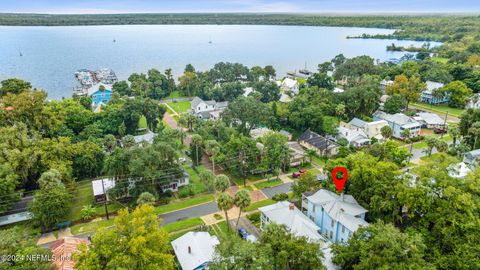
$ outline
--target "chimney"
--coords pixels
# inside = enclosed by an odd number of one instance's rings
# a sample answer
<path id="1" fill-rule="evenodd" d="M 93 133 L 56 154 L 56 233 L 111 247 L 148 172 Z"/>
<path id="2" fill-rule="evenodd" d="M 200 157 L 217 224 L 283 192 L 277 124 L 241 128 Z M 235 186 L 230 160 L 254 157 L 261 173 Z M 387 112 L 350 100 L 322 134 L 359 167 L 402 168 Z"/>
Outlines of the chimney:
<path id="1" fill-rule="evenodd" d="M 289 210 L 294 210 L 295 209 L 295 205 L 292 203 L 290 203 L 289 206 Z"/>
<path id="2" fill-rule="evenodd" d="M 188 253 L 191 254 L 191 248 L 192 247 L 188 246 Z"/>

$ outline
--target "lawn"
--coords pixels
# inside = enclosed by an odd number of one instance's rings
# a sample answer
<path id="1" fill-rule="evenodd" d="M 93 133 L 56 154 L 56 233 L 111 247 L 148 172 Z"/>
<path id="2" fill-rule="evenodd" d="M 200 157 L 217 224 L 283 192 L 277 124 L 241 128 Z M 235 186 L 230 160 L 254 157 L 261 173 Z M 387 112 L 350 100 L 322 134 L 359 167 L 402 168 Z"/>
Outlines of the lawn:
<path id="1" fill-rule="evenodd" d="M 139 119 L 138 128 L 140 129 L 144 129 L 142 128 L 146 129 L 148 127 L 147 125 L 147 121 L 145 116 L 141 116 L 141 118 Z"/>
<path id="2" fill-rule="evenodd" d="M 449 115 L 457 117 L 460 117 L 464 110 L 462 109 L 456 108 L 452 108 L 445 104 L 439 105 L 433 105 L 422 103 L 412 103 L 413 106 L 429 111 L 445 114 L 448 112 Z"/>
<path id="3" fill-rule="evenodd" d="M 202 225 L 204 225 L 204 223 L 202 219 L 198 217 L 194 218 L 193 218 L 180 221 L 168 224 L 162 227 L 165 230 L 170 233 L 172 233 L 176 232 L 190 228 L 195 227 Z"/>
<path id="4" fill-rule="evenodd" d="M 431 57 L 431 60 L 441 63 L 445 63 L 444 64 L 448 62 L 449 59 L 448 58 L 438 57 Z"/>
<path id="5" fill-rule="evenodd" d="M 265 200 L 259 201 L 251 204 L 250 206 L 245 209 L 245 212 L 254 211 L 252 210 L 257 210 L 258 208 L 274 204 L 277 202 L 271 199 L 267 199 Z"/>
<path id="6" fill-rule="evenodd" d="M 157 215 L 182 209 L 201 204 L 213 201 L 214 200 L 214 196 L 210 194 L 205 194 L 207 195 L 201 195 L 196 197 L 184 199 L 183 200 L 173 201 L 166 205 L 159 206 L 155 208 L 155 212 Z"/>
<path id="7" fill-rule="evenodd" d="M 172 241 L 177 239 L 178 238 L 191 231 L 193 231 L 196 229 L 194 228 L 190 229 L 192 230 L 187 230 L 176 233 L 173 233 L 169 234 L 169 241 L 172 242 Z"/>
<path id="8" fill-rule="evenodd" d="M 167 104 L 172 107 L 177 113 L 182 113 L 186 112 L 191 109 L 191 101 L 181 101 L 177 102 L 171 102 Z"/>
<path id="9" fill-rule="evenodd" d="M 255 184 L 255 187 L 259 189 L 263 189 L 265 188 L 277 186 L 284 183 L 281 180 L 277 179 L 273 179 L 269 181 L 260 182 Z"/>
<path id="10" fill-rule="evenodd" d="M 210 226 L 211 231 L 212 229 L 211 233 L 215 234 L 218 238 L 222 238 L 228 235 L 232 235 L 233 234 L 235 235 L 233 231 L 228 229 L 226 220 L 221 222 L 217 223 Z"/>
<path id="11" fill-rule="evenodd" d="M 321 166 L 325 166 L 325 159 L 321 158 L 317 156 L 314 156 L 312 159 L 313 163 L 317 163 L 316 164 Z"/>
<path id="12" fill-rule="evenodd" d="M 182 97 L 179 91 L 174 91 L 172 92 L 166 97 L 163 99 L 172 99 Z"/>
<path id="13" fill-rule="evenodd" d="M 189 175 L 189 180 L 190 184 L 189 185 L 195 194 L 203 193 L 207 191 L 207 190 L 206 186 L 202 183 L 198 174 L 189 166 L 184 166 L 185 170 Z M 200 173 L 200 171 L 207 170 L 202 166 L 197 166 L 197 169 Z"/>
<path id="14" fill-rule="evenodd" d="M 413 145 L 413 148 L 418 149 L 424 148 L 428 146 L 427 145 L 425 141 L 423 141 Z M 443 138 L 440 138 L 440 135 L 434 135 L 437 137 L 441 140 L 447 142 L 449 142 L 453 140 L 450 136 L 450 135 L 446 134 L 448 135 L 444 135 Z M 410 144 L 407 144 L 408 148 Z"/>
<path id="15" fill-rule="evenodd" d="M 108 220 L 103 220 L 90 222 L 88 223 L 78 224 L 71 227 L 70 227 L 72 235 L 76 235 L 88 232 L 94 232 L 101 228 L 103 228 L 113 226 L 114 221 L 114 217 L 112 217 Z"/>

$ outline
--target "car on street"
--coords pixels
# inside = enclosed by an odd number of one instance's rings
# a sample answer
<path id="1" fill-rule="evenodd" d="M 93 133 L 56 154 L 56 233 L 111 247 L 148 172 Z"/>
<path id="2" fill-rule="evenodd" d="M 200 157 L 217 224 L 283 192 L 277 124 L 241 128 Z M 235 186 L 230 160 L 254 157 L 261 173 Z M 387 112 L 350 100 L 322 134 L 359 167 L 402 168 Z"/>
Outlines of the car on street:
<path id="1" fill-rule="evenodd" d="M 292 176 L 293 178 L 297 178 L 306 173 L 307 171 L 306 169 L 302 169 L 298 171 L 293 173 Z"/>
<path id="2" fill-rule="evenodd" d="M 242 228 L 239 228 L 238 231 L 238 233 L 242 239 L 246 240 L 249 235 L 249 234 L 246 229 Z"/>
<path id="3" fill-rule="evenodd" d="M 443 134 L 447 133 L 447 130 L 445 129 L 435 129 L 434 132 L 436 134 Z"/>

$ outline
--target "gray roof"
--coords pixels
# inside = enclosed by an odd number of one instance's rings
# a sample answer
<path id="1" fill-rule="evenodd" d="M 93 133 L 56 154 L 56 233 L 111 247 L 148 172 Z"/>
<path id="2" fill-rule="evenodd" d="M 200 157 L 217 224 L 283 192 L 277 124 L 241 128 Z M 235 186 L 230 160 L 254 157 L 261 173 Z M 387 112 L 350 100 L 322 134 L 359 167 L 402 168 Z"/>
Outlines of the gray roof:
<path id="1" fill-rule="evenodd" d="M 374 113 L 374 117 L 375 116 L 388 122 L 391 122 L 395 124 L 406 128 L 416 126 L 421 126 L 420 123 L 419 123 L 412 118 L 407 116 L 407 115 L 401 113 L 391 114 L 386 113 L 382 111 L 378 111 Z"/>
<path id="2" fill-rule="evenodd" d="M 209 100 L 204 102 L 207 104 L 210 105 L 216 105 L 216 101 L 214 100 Z"/>
<path id="3" fill-rule="evenodd" d="M 315 223 L 306 216 L 296 207 L 291 203 L 287 201 L 282 201 L 275 204 L 259 208 L 258 210 L 272 222 L 279 224 L 285 225 L 294 235 L 299 236 L 304 236 L 313 241 L 324 241 L 323 237 L 318 233 L 320 229 Z"/>
<path id="4" fill-rule="evenodd" d="M 299 137 L 298 141 L 303 141 L 313 146 L 318 149 L 322 150 L 322 151 L 332 147 L 336 147 L 339 145 L 334 142 L 316 133 L 309 130 L 307 130 Z"/>
<path id="5" fill-rule="evenodd" d="M 480 149 L 476 149 L 478 150 L 475 150 L 465 153 L 465 156 L 468 156 L 470 158 L 476 158 L 480 157 Z"/>
<path id="6" fill-rule="evenodd" d="M 349 123 L 351 125 L 359 128 L 363 128 L 367 123 L 367 122 L 357 118 L 353 118 Z"/>
<path id="7" fill-rule="evenodd" d="M 203 102 L 203 100 L 198 97 L 194 97 L 192 101 L 191 102 L 191 108 L 196 108 L 199 104 Z"/>
<path id="8" fill-rule="evenodd" d="M 223 102 L 217 102 L 216 105 L 216 110 L 219 110 L 227 107 L 229 103 L 227 102 L 229 101 L 225 101 Z"/>
<path id="9" fill-rule="evenodd" d="M 137 144 L 142 142 L 153 143 L 154 138 L 158 135 L 157 134 L 150 131 L 147 133 L 142 135 L 138 135 L 133 137 L 135 141 Z"/>
<path id="10" fill-rule="evenodd" d="M 440 125 L 444 124 L 444 120 L 437 115 L 438 114 L 430 113 L 418 113 L 417 115 L 426 123 L 430 125 Z"/>
<path id="11" fill-rule="evenodd" d="M 445 85 L 442 83 L 435 82 L 429 81 L 427 81 L 426 83 L 427 87 L 427 90 L 426 88 L 425 92 L 428 93 L 432 94 L 434 90 L 438 89 L 443 87 Z"/>
<path id="12" fill-rule="evenodd" d="M 321 189 L 314 194 L 307 197 L 308 201 L 316 205 L 321 205 L 325 210 L 331 218 L 341 223 L 351 231 L 355 231 L 360 226 L 365 226 L 369 224 L 361 218 L 357 217 L 358 216 L 368 212 L 366 209 L 359 205 L 355 199 L 350 195 L 345 195 L 343 194 L 340 196 L 330 191 L 323 189 Z"/>

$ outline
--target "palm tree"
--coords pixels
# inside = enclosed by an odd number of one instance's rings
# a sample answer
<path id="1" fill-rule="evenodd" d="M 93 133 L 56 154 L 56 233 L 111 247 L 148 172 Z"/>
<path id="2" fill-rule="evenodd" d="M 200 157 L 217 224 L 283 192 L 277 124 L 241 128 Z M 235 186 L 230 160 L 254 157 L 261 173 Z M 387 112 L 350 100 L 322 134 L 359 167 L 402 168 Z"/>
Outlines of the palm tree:
<path id="1" fill-rule="evenodd" d="M 411 134 L 409 129 L 404 129 L 401 134 L 404 138 L 406 142 L 410 142 L 410 155 L 411 157 L 413 145 L 413 140 L 411 140 Z M 410 161 L 410 157 L 409 158 Z"/>
<path id="2" fill-rule="evenodd" d="M 448 129 L 448 131 L 450 134 L 453 140 L 453 144 L 455 147 L 457 139 L 460 135 L 460 131 L 458 127 L 452 127 Z"/>
<path id="3" fill-rule="evenodd" d="M 312 164 L 313 157 L 317 156 L 316 155 L 316 151 L 313 149 L 307 149 L 306 154 L 307 155 L 309 159 L 309 163 Z"/>
<path id="4" fill-rule="evenodd" d="M 472 149 L 475 149 L 477 145 L 478 139 L 480 136 L 480 122 L 474 122 L 471 127 L 468 129 L 468 133 L 474 138 L 474 143 L 473 141 Z"/>
<path id="5" fill-rule="evenodd" d="M 212 161 L 212 166 L 213 172 L 215 175 L 215 158 L 218 154 L 220 151 L 220 144 L 215 140 L 207 140 L 205 144 L 205 151 L 210 157 Z"/>
<path id="6" fill-rule="evenodd" d="M 251 199 L 249 191 L 245 189 L 242 189 L 235 194 L 234 199 L 234 205 L 239 208 L 239 213 L 236 224 L 236 229 L 238 229 L 239 220 L 243 211 L 251 204 Z"/>
<path id="7" fill-rule="evenodd" d="M 224 192 L 220 194 L 217 199 L 217 205 L 220 210 L 224 211 L 228 230 L 230 230 L 230 227 L 228 215 L 228 210 L 230 210 L 233 206 L 233 199 L 228 193 Z"/>
<path id="8" fill-rule="evenodd" d="M 385 126 L 383 127 L 382 127 L 380 131 L 381 131 L 382 136 L 387 140 L 391 138 L 393 134 L 393 131 L 391 127 L 389 126 Z"/>
<path id="9" fill-rule="evenodd" d="M 438 139 L 434 137 L 427 137 L 424 139 L 427 145 L 427 148 L 423 151 L 429 156 L 431 156 L 433 148 L 438 145 Z"/>
<path id="10" fill-rule="evenodd" d="M 216 190 L 220 192 L 225 192 L 228 188 L 230 186 L 230 182 L 229 177 L 223 174 L 219 174 L 221 175 L 216 176 L 214 181 L 214 185 L 215 189 Z"/>

